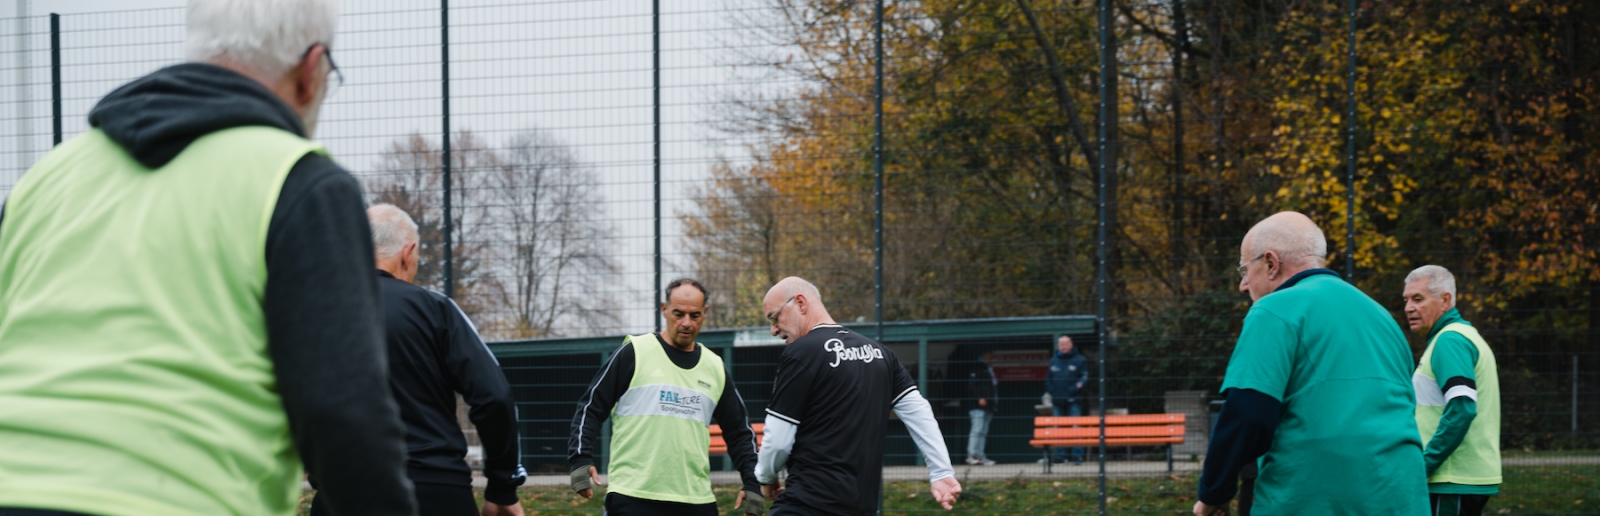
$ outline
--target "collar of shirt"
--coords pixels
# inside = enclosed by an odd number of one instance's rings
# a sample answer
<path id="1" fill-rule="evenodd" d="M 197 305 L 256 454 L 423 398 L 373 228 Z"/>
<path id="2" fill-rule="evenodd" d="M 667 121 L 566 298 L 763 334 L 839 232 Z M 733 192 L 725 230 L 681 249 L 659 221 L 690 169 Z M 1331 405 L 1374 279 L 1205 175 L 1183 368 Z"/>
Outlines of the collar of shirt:
<path id="1" fill-rule="evenodd" d="M 1318 275 L 1330 275 L 1342 278 L 1337 272 L 1330 269 L 1321 268 L 1303 271 L 1294 275 L 1274 290 L 1275 292 L 1287 289 L 1297 284 L 1306 278 Z"/>
<path id="2" fill-rule="evenodd" d="M 1439 319 L 1435 321 L 1432 328 L 1427 336 L 1427 340 L 1430 341 L 1447 325 L 1458 322 L 1470 325 L 1459 313 L 1457 308 L 1453 307 L 1440 315 Z"/>

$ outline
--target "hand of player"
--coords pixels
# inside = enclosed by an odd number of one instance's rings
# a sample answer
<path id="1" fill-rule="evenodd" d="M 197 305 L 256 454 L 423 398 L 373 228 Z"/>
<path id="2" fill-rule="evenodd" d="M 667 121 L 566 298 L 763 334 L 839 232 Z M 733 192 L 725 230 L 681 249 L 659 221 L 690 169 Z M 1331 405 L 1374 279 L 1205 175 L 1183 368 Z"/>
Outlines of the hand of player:
<path id="1" fill-rule="evenodd" d="M 1227 516 L 1229 512 L 1226 504 L 1219 506 L 1210 506 L 1201 501 L 1197 501 L 1193 509 L 1194 516 Z"/>
<path id="2" fill-rule="evenodd" d="M 761 494 L 756 492 L 741 490 L 737 496 L 734 509 L 745 508 L 744 514 L 751 516 L 764 516 L 767 512 L 765 497 Z M 745 505 L 748 499 L 748 506 Z"/>
<path id="3" fill-rule="evenodd" d="M 768 500 L 775 500 L 782 494 L 783 490 L 781 485 L 781 481 L 775 481 L 774 483 L 761 485 L 761 494 Z"/>
<path id="4" fill-rule="evenodd" d="M 934 500 L 942 505 L 945 510 L 951 510 L 959 495 L 962 491 L 960 484 L 954 477 L 946 477 L 935 481 L 931 485 L 931 490 Z"/>
<path id="5" fill-rule="evenodd" d="M 481 516 L 524 516 L 524 512 L 522 506 L 518 503 L 507 505 L 502 505 L 487 501 L 484 501 L 481 511 Z"/>
<path id="6" fill-rule="evenodd" d="M 574 470 L 571 474 L 571 486 L 573 491 L 585 499 L 591 499 L 593 495 L 593 487 L 596 486 L 604 487 L 605 485 L 599 480 L 597 469 L 592 465 L 587 468 L 587 476 L 583 469 Z"/>

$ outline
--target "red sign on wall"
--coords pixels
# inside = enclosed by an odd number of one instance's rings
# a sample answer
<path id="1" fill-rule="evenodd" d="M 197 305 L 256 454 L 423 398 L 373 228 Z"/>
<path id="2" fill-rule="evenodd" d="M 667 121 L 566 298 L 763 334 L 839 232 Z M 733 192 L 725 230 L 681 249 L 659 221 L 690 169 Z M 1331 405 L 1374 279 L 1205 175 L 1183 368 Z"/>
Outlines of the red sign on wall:
<path id="1" fill-rule="evenodd" d="M 1049 350 L 1001 350 L 992 352 L 991 358 L 995 376 L 998 381 L 1032 381 L 1041 382 L 1045 379 L 1049 363 Z"/>

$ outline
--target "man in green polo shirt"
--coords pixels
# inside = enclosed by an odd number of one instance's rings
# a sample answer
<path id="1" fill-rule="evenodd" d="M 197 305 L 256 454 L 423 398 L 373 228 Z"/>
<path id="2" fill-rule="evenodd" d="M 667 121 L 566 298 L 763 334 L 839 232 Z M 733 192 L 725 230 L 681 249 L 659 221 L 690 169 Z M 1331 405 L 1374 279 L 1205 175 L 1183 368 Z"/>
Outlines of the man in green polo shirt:
<path id="1" fill-rule="evenodd" d="M 1482 514 L 1490 496 L 1496 495 L 1502 479 L 1499 444 L 1500 410 L 1496 361 L 1491 349 L 1474 327 L 1461 316 L 1455 307 L 1456 289 L 1454 277 L 1446 268 L 1425 264 L 1407 275 L 1403 292 L 1408 326 L 1415 333 L 1428 336 L 1428 345 L 1412 377 L 1417 399 L 1416 420 L 1423 443 L 1431 511 L 1437 516 L 1476 516 Z"/>
<path id="2" fill-rule="evenodd" d="M 1414 416 L 1414 397 L 1410 384 L 1411 353 L 1403 335 L 1385 308 L 1325 267 L 1326 241 L 1322 231 L 1304 214 L 1283 211 L 1260 222 L 1244 236 L 1239 257 L 1240 289 L 1255 301 L 1245 319 L 1221 389 L 1228 399 L 1219 417 L 1204 466 L 1194 515 L 1223 515 L 1237 488 L 1239 471 L 1248 463 L 1259 463 L 1253 509 L 1255 514 L 1308 516 L 1339 515 L 1423 516 L 1428 514 L 1421 445 Z"/>

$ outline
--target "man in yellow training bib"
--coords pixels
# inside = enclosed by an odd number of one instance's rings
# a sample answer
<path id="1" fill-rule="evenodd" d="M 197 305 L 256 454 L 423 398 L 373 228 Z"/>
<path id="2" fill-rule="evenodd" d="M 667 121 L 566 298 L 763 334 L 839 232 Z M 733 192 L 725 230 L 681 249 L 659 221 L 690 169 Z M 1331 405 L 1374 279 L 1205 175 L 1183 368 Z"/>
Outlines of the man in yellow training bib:
<path id="1" fill-rule="evenodd" d="M 628 336 L 596 375 L 578 402 L 568 448 L 572 489 L 584 498 L 592 498 L 594 485 L 601 485 L 593 455 L 603 422 L 609 418 L 613 424 L 608 493 L 604 501 L 607 516 L 642 516 L 666 514 L 697 516 L 716 516 L 718 512 L 709 479 L 709 424 L 714 420 L 722 426 L 729 453 L 744 483 L 734 508 L 744 507 L 746 514 L 764 515 L 766 508 L 754 473 L 757 461 L 755 435 L 749 424 L 744 403 L 720 357 L 696 341 L 707 312 L 705 288 L 696 280 L 681 277 L 667 284 L 661 309 L 667 323 L 663 333 Z"/>
<path id="2" fill-rule="evenodd" d="M 1428 337 L 1428 345 L 1412 378 L 1417 400 L 1416 420 L 1423 443 L 1431 511 L 1434 516 L 1476 516 L 1482 514 L 1490 496 L 1496 495 L 1502 481 L 1499 444 L 1500 410 L 1496 361 L 1492 351 L 1479 333 L 1458 311 L 1455 279 L 1447 269 L 1436 265 L 1425 265 L 1408 274 L 1404 288 L 1405 312 L 1410 330 Z"/>

